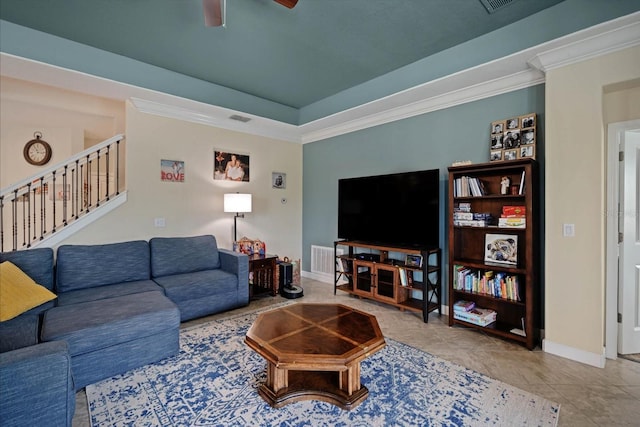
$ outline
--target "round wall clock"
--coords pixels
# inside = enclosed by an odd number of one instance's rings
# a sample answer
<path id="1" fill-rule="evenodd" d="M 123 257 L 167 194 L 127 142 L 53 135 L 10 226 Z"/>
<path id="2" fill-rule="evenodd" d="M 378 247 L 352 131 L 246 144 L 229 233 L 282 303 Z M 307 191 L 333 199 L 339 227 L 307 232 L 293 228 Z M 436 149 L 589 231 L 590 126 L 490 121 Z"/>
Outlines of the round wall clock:
<path id="1" fill-rule="evenodd" d="M 35 138 L 27 142 L 24 147 L 23 152 L 24 157 L 27 162 L 33 165 L 40 166 L 44 165 L 49 162 L 52 156 L 52 149 L 49 143 L 41 139 L 42 135 L 38 132 L 34 134 Z"/>

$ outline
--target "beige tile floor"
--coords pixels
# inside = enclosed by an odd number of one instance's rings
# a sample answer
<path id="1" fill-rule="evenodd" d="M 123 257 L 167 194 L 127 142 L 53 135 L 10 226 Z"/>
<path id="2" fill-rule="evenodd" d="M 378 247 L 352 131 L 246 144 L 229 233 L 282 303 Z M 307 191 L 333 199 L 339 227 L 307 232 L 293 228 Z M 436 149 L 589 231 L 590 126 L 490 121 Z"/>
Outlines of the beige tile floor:
<path id="1" fill-rule="evenodd" d="M 624 359 L 608 360 L 604 369 L 593 367 L 542 352 L 540 348 L 529 351 L 519 345 L 472 330 L 458 327 L 449 328 L 446 316 L 438 317 L 438 313 L 431 313 L 428 324 L 423 323 L 421 314 L 404 311 L 379 303 L 350 296 L 340 291 L 334 296 L 333 285 L 303 278 L 304 297 L 295 301 L 302 302 L 334 302 L 352 306 L 375 315 L 385 336 L 405 343 L 447 360 L 461 365 L 561 404 L 558 426 L 640 426 L 640 363 Z M 282 297 L 263 296 L 253 300 L 247 307 L 229 312 L 185 322 L 181 327 L 187 327 L 232 314 L 248 311 L 285 301 Z M 76 414 L 73 420 L 73 427 L 89 427 L 86 396 L 83 390 L 77 393 Z"/>

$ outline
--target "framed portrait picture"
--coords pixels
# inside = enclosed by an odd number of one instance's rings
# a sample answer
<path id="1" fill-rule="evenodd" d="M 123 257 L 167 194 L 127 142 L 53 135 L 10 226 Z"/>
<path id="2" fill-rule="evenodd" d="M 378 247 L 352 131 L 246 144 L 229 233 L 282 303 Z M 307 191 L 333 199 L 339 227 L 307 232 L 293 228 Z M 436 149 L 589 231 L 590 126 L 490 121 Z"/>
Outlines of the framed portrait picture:
<path id="1" fill-rule="evenodd" d="M 411 267 L 422 267 L 422 261 L 423 263 L 422 257 L 421 255 L 417 255 L 407 254 L 406 257 L 405 261 L 405 265 Z"/>
<path id="2" fill-rule="evenodd" d="M 516 160 L 518 157 L 518 150 L 516 149 L 511 149 L 509 150 L 505 150 L 504 153 L 504 159 L 505 161 L 512 160 Z"/>
<path id="3" fill-rule="evenodd" d="M 528 145 L 522 145 L 520 148 L 520 157 L 523 158 L 535 158 L 535 146 L 532 144 Z"/>
<path id="4" fill-rule="evenodd" d="M 506 121 L 502 120 L 500 121 L 492 122 L 491 125 L 491 133 L 494 134 L 503 134 L 503 133 L 505 129 L 505 122 Z"/>
<path id="5" fill-rule="evenodd" d="M 528 128 L 535 127 L 536 125 L 536 121 L 535 114 L 531 113 L 526 115 L 520 116 L 521 126 L 521 128 Z"/>
<path id="6" fill-rule="evenodd" d="M 523 129 L 521 133 L 521 145 L 535 144 L 535 130 L 534 128 L 530 128 L 528 129 Z"/>
<path id="7" fill-rule="evenodd" d="M 281 189 L 285 189 L 286 187 L 286 173 L 278 172 L 272 172 L 272 188 Z"/>
<path id="8" fill-rule="evenodd" d="M 491 137 L 491 150 L 503 149 L 503 134 L 501 133 L 499 134 L 492 134 Z"/>
<path id="9" fill-rule="evenodd" d="M 184 166 L 184 161 L 168 160 L 161 160 L 161 166 L 160 164 L 161 174 L 161 181 L 180 182 L 184 182 L 185 177 Z"/>
<path id="10" fill-rule="evenodd" d="M 248 182 L 250 177 L 250 157 L 248 154 L 234 153 L 223 151 L 214 150 L 214 167 L 213 180 L 222 180 L 241 181 Z"/>
<path id="11" fill-rule="evenodd" d="M 518 259 L 518 235 L 492 234 L 488 234 L 485 235 L 485 252 L 484 261 L 490 263 L 496 263 L 512 265 L 517 265 Z"/>
<path id="12" fill-rule="evenodd" d="M 490 153 L 490 161 L 502 161 L 503 159 L 503 150 L 499 149 L 501 150 L 492 150 Z"/>
<path id="13" fill-rule="evenodd" d="M 507 132 L 509 130 L 519 129 L 520 125 L 520 121 L 519 117 L 515 117 L 506 120 L 506 128 Z"/>

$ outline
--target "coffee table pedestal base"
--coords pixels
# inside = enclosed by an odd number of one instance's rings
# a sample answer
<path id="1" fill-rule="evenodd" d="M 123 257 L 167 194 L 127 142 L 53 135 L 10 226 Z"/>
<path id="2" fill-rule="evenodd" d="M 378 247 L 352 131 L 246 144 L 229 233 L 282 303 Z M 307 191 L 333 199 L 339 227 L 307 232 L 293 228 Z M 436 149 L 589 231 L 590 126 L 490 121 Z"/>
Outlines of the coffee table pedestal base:
<path id="1" fill-rule="evenodd" d="M 332 371 L 298 371 L 278 369 L 268 363 L 268 381 L 259 387 L 258 391 L 261 397 L 274 408 L 279 408 L 290 403 L 306 400 L 318 400 L 333 404 L 343 409 L 348 410 L 355 408 L 368 397 L 369 391 L 365 386 L 361 386 L 358 378 L 348 377 L 355 372 L 359 373 L 359 369 L 338 372 Z M 271 379 L 280 378 L 284 383 L 282 387 Z M 359 388 L 350 394 L 346 391 L 349 387 L 355 388 Z M 339 387 L 342 377 L 344 389 Z"/>

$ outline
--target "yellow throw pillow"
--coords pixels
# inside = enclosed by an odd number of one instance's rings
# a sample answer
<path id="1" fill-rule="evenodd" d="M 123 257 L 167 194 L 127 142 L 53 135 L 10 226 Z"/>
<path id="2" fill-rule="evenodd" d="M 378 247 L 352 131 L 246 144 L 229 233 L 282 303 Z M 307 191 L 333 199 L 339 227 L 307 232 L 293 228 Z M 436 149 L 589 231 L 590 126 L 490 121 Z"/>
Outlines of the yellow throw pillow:
<path id="1" fill-rule="evenodd" d="M 18 267 L 9 261 L 5 261 L 0 264 L 0 321 L 4 321 L 9 320 L 31 309 L 58 297 L 46 288 L 38 284 L 34 281 Z"/>

